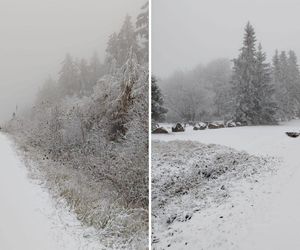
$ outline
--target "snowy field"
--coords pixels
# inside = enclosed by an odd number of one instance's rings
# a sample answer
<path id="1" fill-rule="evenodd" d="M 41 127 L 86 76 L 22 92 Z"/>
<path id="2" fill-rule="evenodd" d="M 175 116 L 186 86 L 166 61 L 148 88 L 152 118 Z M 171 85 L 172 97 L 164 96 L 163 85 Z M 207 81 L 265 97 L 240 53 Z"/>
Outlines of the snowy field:
<path id="1" fill-rule="evenodd" d="M 300 130 L 300 121 L 296 120 L 277 126 L 267 126 L 226 128 L 213 130 L 193 131 L 191 126 L 183 132 L 160 135 L 152 134 L 153 146 L 152 167 L 153 183 L 153 204 L 154 242 L 153 249 L 192 249 L 265 250 L 300 249 L 300 240 L 299 236 L 300 226 L 300 164 L 298 158 L 300 146 L 300 138 L 289 138 L 284 132 Z M 193 158 L 198 157 L 203 163 L 203 157 L 215 164 L 215 158 L 214 154 L 226 156 L 219 159 L 226 159 L 232 154 L 232 160 L 238 159 L 236 172 L 230 170 L 219 177 L 210 179 L 206 178 L 202 186 L 189 187 L 188 192 L 164 195 L 165 200 L 157 202 L 155 191 L 162 189 L 159 185 L 167 183 L 164 178 L 176 175 L 173 170 L 179 171 L 179 177 L 185 173 L 190 186 L 193 182 L 193 176 L 189 171 L 193 165 Z M 207 144 L 217 144 L 223 146 L 209 145 L 213 150 L 206 150 Z M 247 162 L 241 157 L 248 154 Z M 202 154 L 194 154 L 198 151 L 202 149 Z M 224 165 L 231 166 L 225 160 Z M 161 176 L 161 183 L 156 183 Z M 166 127 L 171 128 L 166 124 L 162 125 Z M 207 186 L 209 190 L 202 189 Z M 163 170 L 169 168 L 169 172 Z M 200 194 L 196 195 L 200 188 Z"/>
<path id="2" fill-rule="evenodd" d="M 7 250 L 93 250 L 106 249 L 100 246 L 99 242 L 88 237 L 95 232 L 91 229 L 83 228 L 73 214 L 68 211 L 63 207 L 55 206 L 46 190 L 34 180 L 27 177 L 27 170 L 16 153 L 10 140 L 4 135 L 0 133 L 0 156 L 1 160 L 0 169 L 0 198 L 1 202 L 0 213 L 0 249 Z"/>

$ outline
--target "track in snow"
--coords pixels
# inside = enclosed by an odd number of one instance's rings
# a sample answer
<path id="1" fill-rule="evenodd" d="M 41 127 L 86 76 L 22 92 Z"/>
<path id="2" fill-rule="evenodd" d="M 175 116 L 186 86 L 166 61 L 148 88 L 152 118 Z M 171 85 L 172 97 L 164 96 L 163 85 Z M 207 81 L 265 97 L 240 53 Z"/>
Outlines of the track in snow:
<path id="1" fill-rule="evenodd" d="M 100 247 L 99 243 L 95 241 L 90 241 L 83 235 L 87 232 L 81 226 L 73 214 L 62 208 L 55 207 L 46 190 L 43 190 L 41 186 L 35 183 L 27 177 L 26 169 L 14 151 L 10 141 L 5 135 L 0 134 L 0 249 L 7 250 L 94 250 L 105 249 Z"/>

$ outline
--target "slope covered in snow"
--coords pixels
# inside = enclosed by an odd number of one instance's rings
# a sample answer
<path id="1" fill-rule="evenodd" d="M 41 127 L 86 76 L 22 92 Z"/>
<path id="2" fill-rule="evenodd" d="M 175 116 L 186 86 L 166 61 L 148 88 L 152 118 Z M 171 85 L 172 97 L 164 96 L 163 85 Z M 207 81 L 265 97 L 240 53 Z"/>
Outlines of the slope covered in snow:
<path id="1" fill-rule="evenodd" d="M 0 157 L 1 161 L 0 168 L 0 198 L 1 202 L 0 211 L 0 249 L 7 250 L 78 250 L 94 250 L 103 249 L 98 241 L 85 237 L 92 233 L 93 229 L 84 229 L 72 213 L 68 211 L 64 208 L 55 206 L 46 190 L 35 181 L 27 177 L 27 172 L 25 167 L 14 150 L 11 141 L 4 135 L 0 133 Z"/>
<path id="2" fill-rule="evenodd" d="M 227 199 L 222 202 L 210 202 L 209 205 L 193 213 L 192 217 L 186 221 L 176 221 L 167 227 L 166 233 L 159 234 L 160 240 L 154 246 L 155 250 L 170 247 L 167 249 L 223 249 L 238 250 L 248 249 L 265 250 L 300 249 L 300 241 L 298 234 L 300 227 L 300 199 L 300 168 L 298 159 L 300 144 L 300 139 L 287 137 L 284 132 L 291 131 L 299 131 L 300 121 L 293 121 L 279 126 L 266 126 L 231 128 L 227 128 L 215 130 L 194 131 L 189 126 L 185 132 L 162 135 L 153 135 L 154 147 L 162 143 L 157 141 L 171 141 L 175 140 L 184 141 L 197 141 L 203 143 L 213 143 L 228 146 L 238 150 L 244 150 L 251 155 L 262 158 L 269 157 L 278 159 L 270 167 L 276 171 L 265 171 L 266 168 L 257 167 L 258 172 L 255 177 L 256 182 L 252 182 L 245 178 L 233 179 L 223 186 L 229 186 Z M 189 150 L 190 146 L 182 149 L 182 153 Z M 172 157 L 181 157 L 180 151 Z M 153 168 L 154 175 L 157 169 Z M 183 147 L 187 142 L 182 142 Z M 183 161 L 181 166 L 186 166 Z M 212 193 L 211 197 L 217 195 Z"/>

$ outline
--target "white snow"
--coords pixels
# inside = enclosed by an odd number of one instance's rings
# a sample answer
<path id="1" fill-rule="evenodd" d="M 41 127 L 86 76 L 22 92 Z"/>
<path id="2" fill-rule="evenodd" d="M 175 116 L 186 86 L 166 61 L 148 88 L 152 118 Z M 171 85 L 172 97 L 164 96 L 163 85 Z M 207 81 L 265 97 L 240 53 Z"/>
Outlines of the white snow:
<path id="1" fill-rule="evenodd" d="M 299 132 L 300 128 L 300 121 L 297 120 L 276 126 L 267 126 L 226 128 L 213 130 L 193 131 L 191 127 L 187 127 L 186 131 L 181 133 L 159 134 L 152 135 L 152 140 L 170 141 L 175 140 L 190 140 L 205 143 L 211 143 L 229 146 L 238 150 L 244 150 L 251 154 L 262 156 L 273 156 L 279 158 L 281 162 L 275 175 L 261 176 L 258 183 L 254 184 L 242 179 L 236 182 L 235 189 L 228 200 L 222 204 L 198 212 L 187 222 L 175 222 L 168 230 L 174 235 L 164 237 L 157 245 L 157 249 L 167 248 L 170 243 L 169 249 L 188 249 L 257 250 L 280 250 L 284 249 L 295 250 L 300 249 L 300 164 L 299 160 L 300 138 L 289 138 L 284 132 L 291 131 Z M 171 126 L 162 123 L 163 126 Z"/>
<path id="2" fill-rule="evenodd" d="M 87 238 L 88 232 L 92 234 L 92 229 L 84 229 L 74 215 L 65 208 L 55 206 L 46 190 L 42 188 L 39 184 L 27 177 L 27 171 L 24 165 L 19 159 L 18 155 L 16 154 L 10 141 L 5 135 L 0 134 L 0 205 L 0 250 L 94 250 L 105 249 L 95 240 Z"/>

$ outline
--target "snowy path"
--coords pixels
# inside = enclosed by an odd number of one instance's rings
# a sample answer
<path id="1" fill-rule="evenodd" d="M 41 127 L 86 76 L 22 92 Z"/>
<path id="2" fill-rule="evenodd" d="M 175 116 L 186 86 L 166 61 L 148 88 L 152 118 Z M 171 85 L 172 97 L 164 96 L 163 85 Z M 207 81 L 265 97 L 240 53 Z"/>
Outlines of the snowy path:
<path id="1" fill-rule="evenodd" d="M 85 232 L 72 214 L 61 208 L 55 208 L 47 192 L 41 188 L 38 184 L 33 183 L 27 176 L 25 167 L 18 158 L 8 138 L 0 133 L 0 222 L 0 250 L 79 250 L 102 249 L 97 242 L 90 242 L 83 236 Z"/>
<path id="2" fill-rule="evenodd" d="M 300 138 L 289 138 L 283 132 L 290 131 L 300 131 L 300 121 L 294 121 L 278 126 L 271 126 L 228 128 L 215 130 L 193 131 L 191 127 L 187 128 L 187 131 L 182 133 L 173 133 L 165 135 L 153 135 L 151 139 L 164 141 L 177 140 L 189 140 L 198 141 L 204 143 L 213 143 L 228 146 L 240 150 L 244 150 L 252 154 L 274 156 L 278 157 L 282 159 L 282 163 L 276 176 L 272 177 L 253 191 L 248 192 L 249 188 L 246 184 L 241 183 L 241 189 L 246 190 L 246 192 L 242 195 L 234 197 L 235 201 L 229 201 L 239 205 L 234 208 L 225 205 L 213 209 L 203 216 L 203 214 L 199 214 L 194 217 L 187 223 L 175 225 L 175 229 L 181 232 L 177 243 L 171 245 L 170 249 L 206 249 L 271 250 L 281 250 L 285 249 L 294 250 L 300 249 Z M 222 220 L 215 218 L 220 213 L 225 214 Z M 188 245 L 182 244 L 186 241 Z"/>

